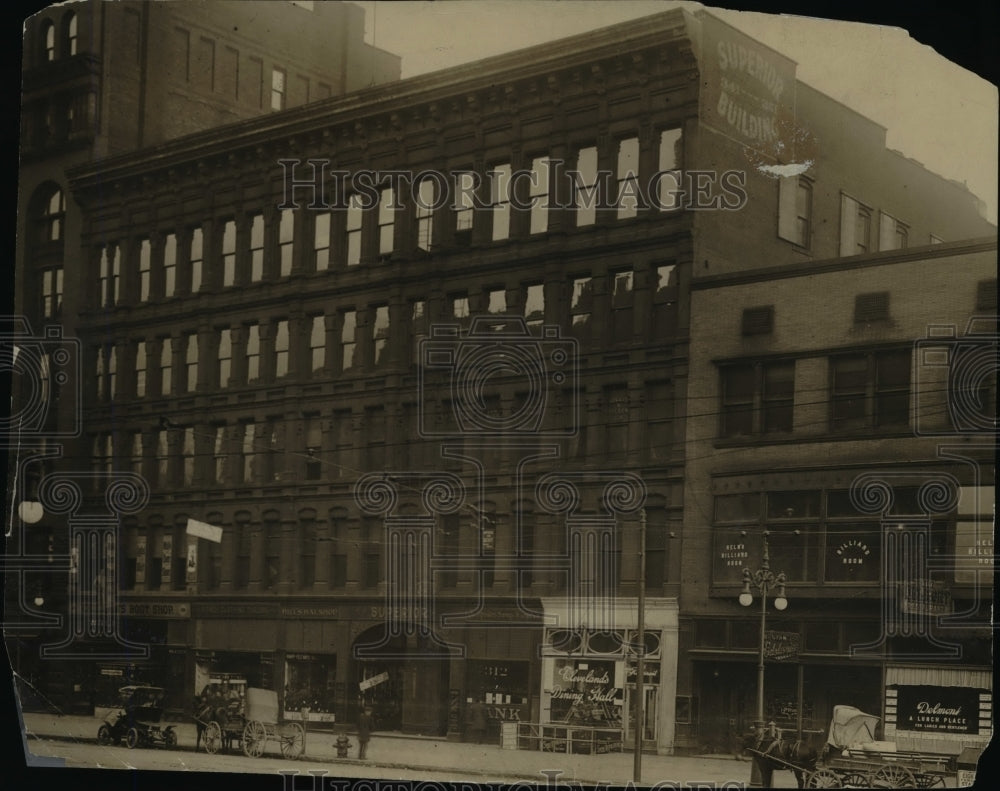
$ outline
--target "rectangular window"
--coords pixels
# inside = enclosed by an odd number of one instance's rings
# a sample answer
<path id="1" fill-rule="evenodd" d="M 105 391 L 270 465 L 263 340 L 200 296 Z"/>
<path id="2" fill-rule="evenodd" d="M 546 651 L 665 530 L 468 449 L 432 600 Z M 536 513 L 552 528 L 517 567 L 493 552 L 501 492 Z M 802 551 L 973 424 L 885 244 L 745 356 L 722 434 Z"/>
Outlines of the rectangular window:
<path id="1" fill-rule="evenodd" d="M 490 174 L 492 217 L 492 240 L 497 241 L 508 239 L 509 235 L 511 211 L 510 200 L 510 189 L 512 173 L 510 163 L 504 163 L 494 167 Z"/>
<path id="2" fill-rule="evenodd" d="M 380 406 L 365 409 L 365 435 L 367 442 L 367 468 L 373 470 L 384 468 L 386 461 L 386 449 L 385 445 L 386 435 L 386 420 L 384 407 Z"/>
<path id="3" fill-rule="evenodd" d="M 223 425 L 217 425 L 213 427 L 213 479 L 215 483 L 221 484 L 226 482 L 225 477 L 225 462 L 226 458 L 225 449 L 225 438 L 226 427 Z"/>
<path id="4" fill-rule="evenodd" d="M 612 340 L 620 343 L 632 340 L 633 334 L 633 272 L 630 270 L 612 273 L 613 282 L 612 305 Z"/>
<path id="5" fill-rule="evenodd" d="M 531 208 L 530 225 L 530 234 L 545 233 L 548 229 L 548 199 L 550 186 L 550 159 L 546 157 L 537 157 L 532 160 L 529 195 Z"/>
<path id="6" fill-rule="evenodd" d="M 434 181 L 430 179 L 424 179 L 419 184 L 415 210 L 417 229 L 417 247 L 425 251 L 430 251 L 433 243 L 433 222 L 434 216 L 433 211 L 436 198 L 436 190 Z"/>
<path id="7" fill-rule="evenodd" d="M 56 267 L 43 271 L 42 276 L 42 313 L 45 318 L 57 318 L 61 313 L 63 294 L 63 283 L 64 271 L 62 267 Z"/>
<path id="8" fill-rule="evenodd" d="M 164 430 L 157 431 L 156 446 L 156 472 L 157 476 L 156 481 L 160 486 L 169 486 L 169 455 L 168 432 Z"/>
<path id="9" fill-rule="evenodd" d="M 310 344 L 310 354 L 311 366 L 310 370 L 314 373 L 320 371 L 324 368 L 326 362 L 325 358 L 326 346 L 326 328 L 325 317 L 321 315 L 311 317 Z"/>
<path id="10" fill-rule="evenodd" d="M 638 138 L 632 137 L 619 141 L 616 174 L 616 202 L 618 219 L 636 217 L 638 208 L 638 161 L 639 153 Z"/>
<path id="11" fill-rule="evenodd" d="M 464 327 L 468 325 L 470 316 L 469 299 L 465 296 L 457 296 L 452 298 L 452 317 L 457 320 Z"/>
<path id="12" fill-rule="evenodd" d="M 647 384 L 646 417 L 646 434 L 648 453 L 648 460 L 653 461 L 667 460 L 671 455 L 673 439 L 672 420 L 673 409 L 672 390 L 670 382 L 651 382 Z"/>
<path id="13" fill-rule="evenodd" d="M 198 338 L 196 333 L 187 334 L 186 340 L 185 353 L 185 387 L 187 392 L 194 392 L 197 387 L 198 355 Z"/>
<path id="14" fill-rule="evenodd" d="M 745 308 L 742 313 L 741 332 L 742 336 L 765 335 L 773 332 L 774 316 L 774 309 L 772 305 L 749 308 Z"/>
<path id="15" fill-rule="evenodd" d="M 871 209 L 847 195 L 842 195 L 841 206 L 840 255 L 845 256 L 851 256 L 867 253 L 870 249 L 871 227 Z"/>
<path id="16" fill-rule="evenodd" d="M 330 265 L 331 214 L 327 213 L 315 214 L 314 239 L 315 267 L 316 271 L 326 271 Z"/>
<path id="17" fill-rule="evenodd" d="M 581 343 L 589 340 L 593 290 L 591 277 L 581 277 L 573 280 L 570 301 L 571 332 Z"/>
<path id="18" fill-rule="evenodd" d="M 876 321 L 889 320 L 889 291 L 860 294 L 855 297 L 854 324 L 861 324 Z"/>
<path id="19" fill-rule="evenodd" d="M 194 479 L 195 451 L 195 441 L 193 428 L 189 427 L 184 427 L 182 437 L 182 483 L 185 487 L 193 485 Z"/>
<path id="20" fill-rule="evenodd" d="M 906 427 L 909 423 L 909 408 L 911 365 L 911 354 L 909 350 L 898 350 L 859 355 L 845 355 L 831 358 L 832 401 L 831 406 L 831 429 L 836 430 L 861 430 L 869 428 Z"/>
<path id="21" fill-rule="evenodd" d="M 629 426 L 630 410 L 628 390 L 625 386 L 606 387 L 604 394 L 606 435 L 605 453 L 621 455 L 629 450 Z"/>
<path id="22" fill-rule="evenodd" d="M 372 332 L 373 344 L 373 364 L 378 365 L 386 363 L 388 358 L 389 324 L 389 310 L 387 306 L 378 306 L 375 310 L 375 314 Z"/>
<path id="23" fill-rule="evenodd" d="M 907 245 L 908 233 L 908 227 L 895 218 L 884 212 L 880 212 L 879 223 L 879 250 L 884 251 L 900 249 L 905 249 Z"/>
<path id="24" fill-rule="evenodd" d="M 136 348 L 135 377 L 135 395 L 140 398 L 146 396 L 147 344 L 143 341 L 138 341 Z"/>
<path id="25" fill-rule="evenodd" d="M 143 441 L 141 432 L 133 432 L 131 436 L 130 449 L 130 470 L 137 475 L 143 475 Z"/>
<path id="26" fill-rule="evenodd" d="M 246 326 L 247 334 L 246 351 L 247 373 L 247 384 L 251 383 L 259 379 L 260 375 L 259 365 L 260 357 L 260 339 L 259 326 L 255 324 L 251 324 Z"/>
<path id="27" fill-rule="evenodd" d="M 394 225 L 395 211 L 394 207 L 395 197 L 393 188 L 381 189 L 378 210 L 378 224 L 379 254 L 383 256 L 392 253 L 394 241 Z"/>
<path id="28" fill-rule="evenodd" d="M 191 285 L 190 287 L 191 293 L 196 293 L 200 290 L 202 282 L 203 254 L 203 234 L 201 228 L 196 228 L 192 231 L 190 251 Z"/>
<path id="29" fill-rule="evenodd" d="M 376 588 L 382 579 L 382 567 L 380 554 L 376 552 L 372 553 L 365 553 L 364 560 L 364 587 L 369 588 Z"/>
<path id="30" fill-rule="evenodd" d="M 172 371 L 173 343 L 171 338 L 164 338 L 162 342 L 160 361 L 161 395 L 170 395 L 172 390 Z"/>
<path id="31" fill-rule="evenodd" d="M 282 110 L 285 106 L 286 76 L 285 71 L 276 67 L 272 69 L 271 92 L 271 110 Z"/>
<path id="32" fill-rule="evenodd" d="M 217 383 L 218 387 L 223 388 L 228 386 L 231 374 L 232 349 L 231 336 L 231 330 L 228 328 L 224 328 L 219 331 L 218 348 L 218 356 Z"/>
<path id="33" fill-rule="evenodd" d="M 107 364 L 105 347 L 99 345 L 96 349 L 95 377 L 96 381 L 96 396 L 98 400 L 104 400 L 107 396 Z"/>
<path id="34" fill-rule="evenodd" d="M 411 319 L 411 325 L 410 330 L 413 338 L 412 357 L 411 363 L 420 364 L 420 349 L 422 341 L 426 338 L 428 329 L 425 305 L 424 301 L 420 300 L 416 300 L 412 302 Z"/>
<path id="35" fill-rule="evenodd" d="M 255 426 L 253 421 L 241 423 L 240 429 L 241 433 L 240 456 L 240 474 L 242 483 L 254 483 L 256 461 L 255 460 Z"/>
<path id="36" fill-rule="evenodd" d="M 262 214 L 254 214 L 251 219 L 249 257 L 250 255 L 250 282 L 259 282 L 263 276 L 264 250 L 264 219 Z"/>
<path id="37" fill-rule="evenodd" d="M 225 222 L 223 229 L 222 251 L 223 265 L 223 286 L 233 286 L 235 284 L 236 240 L 236 229 L 235 222 L 230 220 Z"/>
<path id="38" fill-rule="evenodd" d="M 299 557 L 299 563 L 298 584 L 300 589 L 309 589 L 313 587 L 315 580 L 315 571 L 317 540 L 316 523 L 310 519 L 300 520 L 298 540 L 296 545 Z"/>
<path id="39" fill-rule="evenodd" d="M 295 217 L 292 209 L 280 210 L 279 219 L 279 248 L 280 276 L 285 277 L 291 274 L 293 261 L 294 239 L 294 223 Z"/>
<path id="40" fill-rule="evenodd" d="M 346 371 L 353 367 L 354 363 L 354 356 L 356 344 L 356 315 L 355 311 L 344 311 L 342 315 L 341 340 L 341 370 Z"/>
<path id="41" fill-rule="evenodd" d="M 106 246 L 102 249 L 100 265 L 101 296 L 103 306 L 112 306 L 118 304 L 120 296 L 120 264 L 116 246 L 112 244 Z"/>
<path id="42" fill-rule="evenodd" d="M 150 294 L 151 254 L 151 244 L 149 238 L 142 238 L 139 243 L 139 298 L 140 302 L 145 302 L 149 300 Z"/>
<path id="43" fill-rule="evenodd" d="M 264 449 L 264 457 L 263 482 L 279 481 L 281 477 L 281 468 L 280 464 L 281 452 L 279 445 L 279 418 L 267 418 L 266 422 L 262 427 L 264 434 L 262 441 L 258 441 L 258 446 Z"/>
<path id="44" fill-rule="evenodd" d="M 597 150 L 594 145 L 580 149 L 577 153 L 576 172 L 572 175 L 575 196 L 576 226 L 580 227 L 594 224 L 596 217 L 596 210 L 598 194 L 597 181 Z"/>
<path id="45" fill-rule="evenodd" d="M 812 208 L 812 184 L 807 178 L 796 176 L 779 178 L 779 204 L 778 233 L 779 237 L 807 249 L 810 245 Z"/>
<path id="46" fill-rule="evenodd" d="M 166 235 L 164 246 L 164 260 L 163 264 L 164 278 L 164 296 L 169 298 L 174 296 L 176 291 L 176 280 L 178 249 L 177 242 L 177 238 L 175 234 L 171 233 Z"/>
<path id="47" fill-rule="evenodd" d="M 455 176 L 455 199 L 454 203 L 455 217 L 455 229 L 458 233 L 471 230 L 473 226 L 476 179 L 474 172 L 462 171 Z"/>
<path id="48" fill-rule="evenodd" d="M 676 330 L 677 318 L 678 284 L 676 266 L 672 264 L 664 264 L 656 266 L 656 289 L 653 295 L 653 339 L 665 339 L 673 336 Z"/>
<path id="49" fill-rule="evenodd" d="M 659 207 L 664 211 L 671 211 L 681 208 L 683 201 L 683 195 L 681 181 L 682 155 L 682 130 L 678 128 L 662 130 L 660 137 L 658 165 L 659 176 L 657 183 Z"/>
<path id="50" fill-rule="evenodd" d="M 356 266 L 361 262 L 362 243 L 362 233 L 363 211 L 361 207 L 361 197 L 353 194 L 349 199 L 346 220 L 346 266 Z"/>
<path id="51" fill-rule="evenodd" d="M 487 313 L 491 314 L 500 315 L 505 314 L 507 310 L 506 297 L 506 289 L 496 289 L 488 292 L 487 299 L 488 297 Z"/>
<path id="52" fill-rule="evenodd" d="M 731 437 L 790 432 L 793 427 L 794 383 L 794 362 L 775 362 L 775 363 L 727 366 L 722 369 L 721 376 L 722 397 L 721 432 L 722 437 Z"/>
<path id="53" fill-rule="evenodd" d="M 320 416 L 316 414 L 306 414 L 303 419 L 303 431 L 305 439 L 305 449 L 307 457 L 305 463 L 305 480 L 320 480 L 322 473 L 321 455 L 322 451 L 322 426 Z"/>
<path id="54" fill-rule="evenodd" d="M 545 317 L 544 284 L 530 284 L 525 287 L 524 316 L 530 332 L 534 335 L 540 336 Z"/>
<path id="55" fill-rule="evenodd" d="M 274 373 L 276 379 L 287 375 L 288 371 L 289 341 L 288 324 L 288 320 L 280 320 L 275 324 L 274 357 L 275 364 Z"/>

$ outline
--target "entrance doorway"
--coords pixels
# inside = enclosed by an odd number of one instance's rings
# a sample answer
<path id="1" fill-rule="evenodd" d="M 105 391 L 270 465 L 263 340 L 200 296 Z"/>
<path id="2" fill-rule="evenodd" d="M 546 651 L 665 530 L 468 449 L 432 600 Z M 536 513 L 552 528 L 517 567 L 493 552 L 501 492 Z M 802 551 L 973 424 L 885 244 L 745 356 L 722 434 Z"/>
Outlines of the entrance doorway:
<path id="1" fill-rule="evenodd" d="M 373 730 L 394 730 L 423 735 L 443 736 L 447 734 L 449 703 L 449 654 L 433 640 L 418 634 L 392 636 L 386 639 L 384 625 L 378 625 L 362 633 L 356 640 L 352 650 L 352 686 L 357 698 L 349 713 L 352 722 L 356 722 L 364 705 L 372 708 Z"/>
<path id="2" fill-rule="evenodd" d="M 643 714 L 643 750 L 655 750 L 657 737 L 657 726 L 659 687 L 655 685 L 644 685 Z M 637 703 L 636 686 L 628 685 L 626 689 L 626 703 L 629 714 L 625 726 L 625 740 L 626 746 L 634 746 L 635 742 Z"/>

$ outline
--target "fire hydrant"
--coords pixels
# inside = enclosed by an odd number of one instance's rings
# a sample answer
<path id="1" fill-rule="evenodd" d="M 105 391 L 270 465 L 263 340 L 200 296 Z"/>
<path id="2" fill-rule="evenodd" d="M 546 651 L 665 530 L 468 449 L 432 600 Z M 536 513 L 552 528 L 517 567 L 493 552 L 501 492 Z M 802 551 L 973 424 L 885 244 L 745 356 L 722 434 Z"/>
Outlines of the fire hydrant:
<path id="1" fill-rule="evenodd" d="M 346 735 L 342 735 L 335 741 L 334 745 L 336 749 L 338 757 L 344 758 L 348 757 L 350 749 L 352 745 L 349 739 Z"/>

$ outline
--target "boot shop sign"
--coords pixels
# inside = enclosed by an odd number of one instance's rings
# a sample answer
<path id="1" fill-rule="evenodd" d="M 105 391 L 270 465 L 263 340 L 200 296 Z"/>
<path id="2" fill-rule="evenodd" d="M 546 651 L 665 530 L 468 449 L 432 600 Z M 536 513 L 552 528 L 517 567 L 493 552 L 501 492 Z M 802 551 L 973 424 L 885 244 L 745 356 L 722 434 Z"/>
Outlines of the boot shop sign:
<path id="1" fill-rule="evenodd" d="M 897 689 L 897 727 L 902 730 L 947 733 L 975 734 L 979 732 L 979 690 L 965 687 L 948 687 L 913 685 L 899 685 Z"/>

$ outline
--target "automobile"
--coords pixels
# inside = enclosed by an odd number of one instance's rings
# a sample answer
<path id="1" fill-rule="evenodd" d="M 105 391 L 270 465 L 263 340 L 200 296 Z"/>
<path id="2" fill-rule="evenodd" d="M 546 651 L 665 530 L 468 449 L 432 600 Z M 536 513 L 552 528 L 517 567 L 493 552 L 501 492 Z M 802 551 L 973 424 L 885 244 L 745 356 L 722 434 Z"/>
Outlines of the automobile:
<path id="1" fill-rule="evenodd" d="M 120 707 L 110 710 L 98 731 L 98 743 L 104 745 L 117 745 L 123 743 L 128 747 L 163 745 L 169 749 L 177 745 L 177 736 L 173 726 L 160 727 L 163 711 L 164 691 L 161 687 L 132 685 L 119 688 Z"/>

